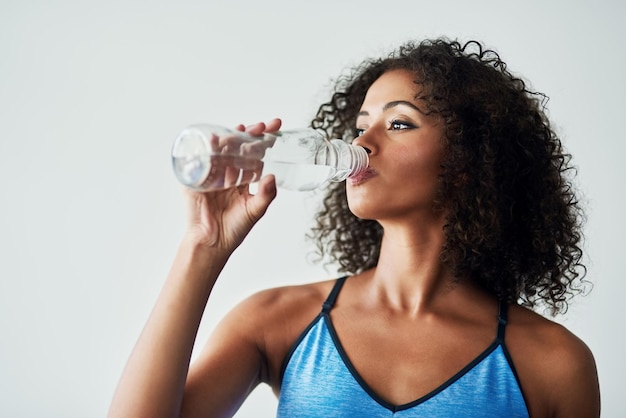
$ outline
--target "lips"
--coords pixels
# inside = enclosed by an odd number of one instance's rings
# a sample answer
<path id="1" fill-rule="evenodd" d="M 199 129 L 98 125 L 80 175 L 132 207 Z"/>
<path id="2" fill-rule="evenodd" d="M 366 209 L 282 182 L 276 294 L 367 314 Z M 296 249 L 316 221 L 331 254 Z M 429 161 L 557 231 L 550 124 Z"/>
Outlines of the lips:
<path id="1" fill-rule="evenodd" d="M 363 183 L 373 177 L 377 175 L 377 173 L 373 168 L 369 167 L 367 169 L 353 176 L 348 177 L 347 181 L 351 186 L 357 185 Z"/>

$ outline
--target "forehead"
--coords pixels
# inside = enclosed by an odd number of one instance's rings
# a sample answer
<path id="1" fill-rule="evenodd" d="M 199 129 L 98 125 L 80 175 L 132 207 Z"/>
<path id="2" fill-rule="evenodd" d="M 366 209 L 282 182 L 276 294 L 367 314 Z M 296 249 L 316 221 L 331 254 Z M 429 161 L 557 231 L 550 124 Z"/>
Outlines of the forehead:
<path id="1" fill-rule="evenodd" d="M 418 86 L 414 80 L 414 76 L 410 71 L 398 69 L 399 70 L 391 70 L 384 73 L 370 86 L 365 97 L 363 105 L 382 101 L 386 102 L 392 100 L 404 100 L 416 103 L 416 98 L 418 91 Z"/>

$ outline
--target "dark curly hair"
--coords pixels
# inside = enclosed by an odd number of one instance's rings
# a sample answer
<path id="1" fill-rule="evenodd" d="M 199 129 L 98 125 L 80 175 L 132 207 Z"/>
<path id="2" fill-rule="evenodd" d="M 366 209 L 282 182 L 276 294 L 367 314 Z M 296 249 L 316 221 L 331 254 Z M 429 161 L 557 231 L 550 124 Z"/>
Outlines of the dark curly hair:
<path id="1" fill-rule="evenodd" d="M 531 91 L 523 80 L 509 72 L 497 53 L 474 40 L 465 44 L 441 38 L 407 43 L 386 57 L 368 60 L 336 80 L 334 92 L 329 102 L 320 106 L 311 126 L 325 131 L 329 136 L 350 141 L 355 137 L 356 117 L 368 89 L 385 71 L 400 69 L 411 71 L 420 90 L 417 98 L 425 103 L 423 113 L 440 115 L 445 124 L 444 137 L 445 155 L 442 164 L 435 207 L 446 212 L 445 243 L 439 259 L 460 279 L 465 277 L 475 281 L 502 300 L 532 307 L 543 302 L 553 314 L 566 311 L 570 297 L 584 290 L 586 268 L 581 262 L 581 250 L 583 213 L 571 183 L 575 172 L 571 164 L 571 156 L 565 152 L 545 113 L 546 95 Z M 344 183 L 335 183 L 329 188 L 309 237 L 316 242 L 317 252 L 321 259 L 338 264 L 340 273 L 353 274 L 375 266 L 378 262 L 383 229 L 376 221 L 356 218 L 348 208 Z"/>

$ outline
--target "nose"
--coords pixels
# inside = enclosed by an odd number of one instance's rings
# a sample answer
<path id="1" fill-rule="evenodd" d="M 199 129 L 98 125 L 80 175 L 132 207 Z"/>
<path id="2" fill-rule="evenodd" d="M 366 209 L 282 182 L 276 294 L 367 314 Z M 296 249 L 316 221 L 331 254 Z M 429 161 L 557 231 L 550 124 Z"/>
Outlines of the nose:
<path id="1" fill-rule="evenodd" d="M 368 130 L 367 130 L 353 140 L 352 144 L 364 148 L 369 155 L 375 154 L 377 152 L 378 148 L 375 141 L 374 141 L 372 133 Z"/>

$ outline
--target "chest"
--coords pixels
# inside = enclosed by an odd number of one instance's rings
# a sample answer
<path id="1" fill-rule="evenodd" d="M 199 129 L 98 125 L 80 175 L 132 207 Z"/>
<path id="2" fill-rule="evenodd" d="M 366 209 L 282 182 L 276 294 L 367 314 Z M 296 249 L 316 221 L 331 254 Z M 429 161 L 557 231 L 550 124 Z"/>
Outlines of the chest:
<path id="1" fill-rule="evenodd" d="M 386 413 L 404 411 L 402 416 L 425 416 L 412 414 L 419 410 L 419 414 L 446 414 L 445 408 L 457 407 L 464 402 L 466 411 L 475 410 L 471 416 L 479 416 L 490 408 L 509 407 L 510 399 L 504 400 L 500 406 L 494 400 L 498 396 L 515 397 L 520 411 L 526 411 L 514 378 L 506 366 L 506 360 L 499 345 L 490 345 L 473 358 L 459 360 L 458 370 L 439 360 L 434 351 L 420 346 L 407 352 L 402 340 L 399 346 L 380 344 L 370 344 L 375 340 L 362 339 L 359 346 L 346 350 L 340 337 L 352 344 L 352 337 L 345 333 L 342 338 L 328 318 L 322 318 L 307 334 L 290 357 L 284 376 L 279 405 L 286 411 L 295 412 L 290 405 L 297 405 L 301 407 L 309 401 L 335 410 L 340 409 L 357 415 L 378 416 L 373 411 L 378 410 L 384 417 Z M 495 388 L 489 383 L 493 378 L 500 383 Z M 356 404 L 343 405 L 345 399 L 353 400 Z M 513 414 L 507 409 L 505 416 L 526 416 Z M 384 361 L 376 358 L 384 354 Z"/>
<path id="2" fill-rule="evenodd" d="M 326 325 L 335 347 L 342 355 L 344 361 L 361 380 L 374 392 L 387 401 L 395 405 L 405 404 L 432 393 L 470 368 L 493 346 L 496 335 L 495 327 L 484 327 L 473 324 L 466 324 L 460 327 L 436 321 L 419 322 L 359 315 L 357 321 L 351 316 L 336 315 L 326 320 Z"/>

